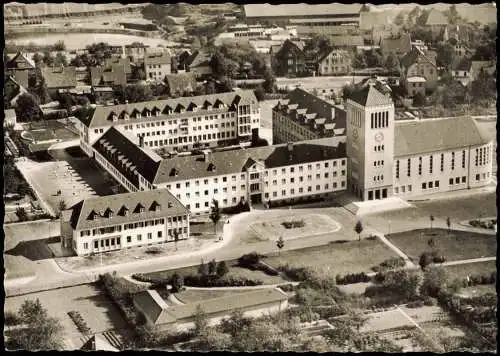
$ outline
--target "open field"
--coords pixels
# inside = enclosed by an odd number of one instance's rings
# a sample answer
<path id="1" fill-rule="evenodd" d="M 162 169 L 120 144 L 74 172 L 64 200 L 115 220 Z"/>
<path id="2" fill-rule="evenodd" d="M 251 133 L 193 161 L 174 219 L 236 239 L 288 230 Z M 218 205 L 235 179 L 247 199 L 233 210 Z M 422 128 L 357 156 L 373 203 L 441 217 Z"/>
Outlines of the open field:
<path id="1" fill-rule="evenodd" d="M 447 266 L 443 267 L 449 276 L 451 280 L 459 279 L 463 279 L 468 276 L 475 275 L 489 274 L 492 272 L 496 272 L 496 261 L 488 261 L 486 262 L 481 262 L 458 265 Z"/>
<path id="2" fill-rule="evenodd" d="M 190 303 L 201 302 L 208 299 L 223 297 L 229 295 L 237 297 L 239 293 L 247 292 L 249 290 L 212 290 L 200 290 L 190 289 L 175 294 L 175 297 L 180 301 L 186 304 Z"/>
<path id="3" fill-rule="evenodd" d="M 33 299 L 38 298 L 43 306 L 48 310 L 48 315 L 60 319 L 65 332 L 65 338 L 66 344 L 71 345 L 76 348 L 81 347 L 84 341 L 80 339 L 83 335 L 77 330 L 76 326 L 67 313 L 73 310 L 79 311 L 93 334 L 109 330 L 116 329 L 122 329 L 126 327 L 125 322 L 112 302 L 95 284 L 88 284 L 72 287 L 53 290 L 44 292 L 40 292 L 35 295 L 21 296 L 6 298 L 4 308 L 5 311 L 17 311 L 25 299 Z"/>
<path id="4" fill-rule="evenodd" d="M 338 223 L 328 216 L 320 214 L 307 214 L 300 217 L 282 217 L 270 219 L 262 218 L 250 226 L 260 238 L 262 240 L 268 240 L 277 239 L 277 237 L 282 236 L 285 241 L 288 240 L 307 236 L 331 233 L 339 230 L 340 226 Z M 293 221 L 303 221 L 305 225 L 303 227 L 299 227 L 287 229 L 281 224 L 284 222 L 290 222 Z"/>
<path id="5" fill-rule="evenodd" d="M 190 236 L 199 239 L 216 239 L 216 234 L 214 228 L 214 224 L 210 221 L 202 221 L 191 219 L 190 222 Z M 222 217 L 221 219 L 217 224 L 217 236 L 221 235 L 225 221 Z"/>
<path id="6" fill-rule="evenodd" d="M 348 273 L 371 272 L 371 267 L 380 263 L 388 258 L 398 257 L 396 254 L 380 241 L 364 239 L 360 241 L 352 241 L 341 243 L 331 243 L 327 245 L 313 247 L 296 250 L 285 251 L 281 253 L 273 253 L 264 259 L 265 262 L 276 268 L 280 265 L 289 264 L 296 266 L 308 266 L 320 272 L 333 276 L 337 274 L 343 275 Z"/>
<path id="7" fill-rule="evenodd" d="M 279 276 L 272 276 L 268 275 L 263 272 L 259 271 L 254 271 L 244 268 L 232 266 L 238 262 L 234 260 L 232 261 L 226 261 L 227 266 L 229 267 L 229 271 L 226 277 L 245 277 L 251 279 L 257 279 L 261 280 L 265 284 L 276 284 L 288 282 Z M 198 266 L 192 266 L 174 270 L 162 271 L 146 273 L 147 276 L 156 277 L 166 277 L 171 276 L 175 273 L 178 273 L 180 275 L 184 275 L 197 274 Z M 210 261 L 205 261 L 206 264 Z"/>
<path id="8" fill-rule="evenodd" d="M 35 269 L 33 268 L 32 263 L 22 256 L 13 256 L 4 254 L 4 262 L 5 274 L 4 276 L 5 280 L 10 279 L 33 277 L 36 275 Z"/>
<path id="9" fill-rule="evenodd" d="M 433 250 L 428 243 L 431 237 L 435 244 L 435 249 L 449 261 L 495 256 L 497 247 L 496 244 L 496 236 L 463 231 L 452 230 L 449 234 L 446 229 L 424 229 L 414 230 L 387 235 L 387 238 L 405 253 L 414 262 L 418 262 L 420 255 L 424 252 Z"/>

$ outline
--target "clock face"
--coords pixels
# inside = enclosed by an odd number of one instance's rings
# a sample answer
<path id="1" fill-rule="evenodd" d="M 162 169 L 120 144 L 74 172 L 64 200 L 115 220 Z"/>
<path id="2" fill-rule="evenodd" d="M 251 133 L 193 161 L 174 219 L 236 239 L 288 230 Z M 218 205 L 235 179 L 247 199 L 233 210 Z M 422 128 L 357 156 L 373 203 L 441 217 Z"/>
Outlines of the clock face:
<path id="1" fill-rule="evenodd" d="M 382 132 L 378 132 L 375 136 L 375 140 L 378 142 L 382 141 L 384 137 L 384 136 Z"/>

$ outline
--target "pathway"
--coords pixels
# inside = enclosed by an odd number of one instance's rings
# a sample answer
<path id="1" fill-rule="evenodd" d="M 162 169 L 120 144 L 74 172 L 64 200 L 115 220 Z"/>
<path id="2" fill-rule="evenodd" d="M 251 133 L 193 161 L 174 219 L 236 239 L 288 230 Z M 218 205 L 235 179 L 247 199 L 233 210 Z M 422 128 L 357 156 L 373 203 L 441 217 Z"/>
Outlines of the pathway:
<path id="1" fill-rule="evenodd" d="M 397 247 L 388 240 L 382 233 L 376 231 L 375 235 L 385 244 L 392 250 L 402 258 L 405 260 L 406 264 L 407 267 L 411 268 L 415 268 L 417 267 L 404 252 Z"/>

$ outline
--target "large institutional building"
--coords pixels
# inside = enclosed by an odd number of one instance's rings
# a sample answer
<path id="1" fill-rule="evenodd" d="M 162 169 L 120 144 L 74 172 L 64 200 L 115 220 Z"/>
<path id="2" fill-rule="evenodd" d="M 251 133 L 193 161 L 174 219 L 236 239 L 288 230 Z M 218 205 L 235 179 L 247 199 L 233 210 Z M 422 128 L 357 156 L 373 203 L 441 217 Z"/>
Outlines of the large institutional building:
<path id="1" fill-rule="evenodd" d="M 236 132 L 229 137 L 246 137 L 246 132 L 259 127 L 259 109 L 254 95 L 241 91 L 210 96 L 182 98 L 165 101 L 97 108 L 88 119 L 81 119 L 81 148 L 131 193 L 122 195 L 89 199 L 74 206 L 63 224 L 64 236 L 73 236 L 73 249 L 79 254 L 112 249 L 113 240 L 102 242 L 101 230 L 114 235 L 114 249 L 142 244 L 138 236 L 158 234 L 158 242 L 173 241 L 170 223 L 182 221 L 182 239 L 189 235 L 189 214 L 209 213 L 214 198 L 223 209 L 246 203 L 307 201 L 312 198 L 325 197 L 347 190 L 363 200 L 373 200 L 396 196 L 403 197 L 484 186 L 491 182 L 493 144 L 470 117 L 395 122 L 394 105 L 390 94 L 384 94 L 372 85 L 367 85 L 346 100 L 344 118 L 340 107 L 308 104 L 309 96 L 300 94 L 292 99 L 280 100 L 273 113 L 274 124 L 308 136 L 283 133 L 278 126 L 274 132 L 282 136 L 277 140 L 288 142 L 271 146 L 213 151 L 209 149 L 162 158 L 150 149 L 165 145 L 165 140 L 173 140 L 167 133 L 156 146 L 151 134 L 153 127 L 177 127 L 179 120 L 187 119 L 188 134 L 197 127 L 196 133 L 204 145 L 212 143 L 206 135 L 217 136 L 228 129 Z M 128 235 L 124 226 L 131 224 L 135 227 L 137 219 L 144 220 L 141 232 Z M 193 138 L 171 144 L 192 146 Z M 155 229 L 156 219 L 160 219 L 161 235 Z M 209 118 L 224 112 L 226 118 Z M 123 206 L 132 213 L 123 216 Z M 190 110 L 178 112 L 179 106 Z M 173 108 L 178 111 L 174 114 L 166 108 Z M 154 210 L 153 206 L 161 205 L 161 210 Z M 154 225 L 145 225 L 150 219 Z M 191 110 L 196 105 L 200 110 Z"/>

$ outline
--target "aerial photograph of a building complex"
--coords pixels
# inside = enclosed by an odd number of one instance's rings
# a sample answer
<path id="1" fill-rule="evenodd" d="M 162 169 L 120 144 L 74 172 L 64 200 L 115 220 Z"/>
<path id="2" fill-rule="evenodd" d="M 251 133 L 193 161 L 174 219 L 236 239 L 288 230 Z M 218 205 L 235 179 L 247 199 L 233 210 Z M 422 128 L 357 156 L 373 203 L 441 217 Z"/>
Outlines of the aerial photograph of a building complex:
<path id="1" fill-rule="evenodd" d="M 3 156 L 4 204 L 4 343 L 6 351 L 44 351 L 309 352 L 450 352 L 497 353 L 497 205 L 497 51 L 497 11 L 495 3 L 472 4 L 266 3 L 60 3 L 12 2 L 4 4 L 4 152 Z"/>

